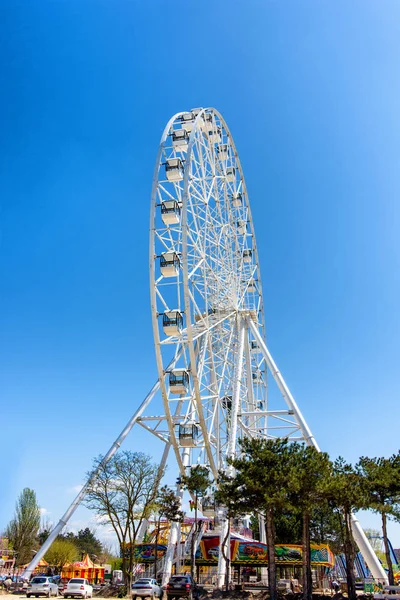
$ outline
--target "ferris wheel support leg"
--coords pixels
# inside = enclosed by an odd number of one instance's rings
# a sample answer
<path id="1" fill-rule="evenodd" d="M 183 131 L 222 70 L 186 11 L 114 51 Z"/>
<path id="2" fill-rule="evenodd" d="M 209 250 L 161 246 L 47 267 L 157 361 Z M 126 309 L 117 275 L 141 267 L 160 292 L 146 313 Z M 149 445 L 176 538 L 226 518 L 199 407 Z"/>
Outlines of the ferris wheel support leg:
<path id="1" fill-rule="evenodd" d="M 388 584 L 388 577 L 367 538 L 358 520 L 354 514 L 351 515 L 352 521 L 352 530 L 354 538 L 363 557 L 369 568 L 374 579 L 386 585 Z"/>
<path id="2" fill-rule="evenodd" d="M 256 411 L 256 406 L 254 398 L 252 378 L 252 368 L 248 334 L 246 334 L 244 342 L 244 348 L 246 368 L 246 379 L 248 394 L 248 403 L 251 411 Z M 255 431 L 256 419 L 254 415 L 250 417 L 249 424 L 250 430 L 254 433 Z M 248 329 L 248 326 L 246 322 L 246 329 Z"/>
<path id="3" fill-rule="evenodd" d="M 259 536 L 260 542 L 266 544 L 267 540 L 266 539 L 265 520 L 263 516 L 261 515 L 260 514 L 258 519 L 259 525 Z M 263 585 L 267 585 L 268 583 L 268 569 L 265 567 L 261 567 L 261 581 Z"/>
<path id="4" fill-rule="evenodd" d="M 274 378 L 290 410 L 292 410 L 298 423 L 307 444 L 314 446 L 318 451 L 320 449 L 286 384 L 273 359 L 267 348 L 265 343 L 254 322 L 250 320 L 250 327 L 254 335 L 265 358 L 268 367 L 271 371 Z M 387 576 L 383 568 L 369 542 L 360 524 L 354 514 L 352 516 L 352 527 L 354 538 L 364 559 L 367 563 L 374 579 L 383 582 L 387 582 Z"/>
<path id="5" fill-rule="evenodd" d="M 177 546 L 180 530 L 180 522 L 172 522 L 170 532 L 167 550 L 165 558 L 162 576 L 162 586 L 166 585 L 171 575 L 175 552 L 177 559 L 179 554 Z M 190 448 L 184 448 L 182 455 L 182 462 L 185 468 L 189 465 Z M 184 489 L 179 483 L 177 486 L 177 496 L 180 498 L 181 506 L 182 504 Z"/>
<path id="6" fill-rule="evenodd" d="M 233 457 L 235 452 L 237 429 L 238 414 L 240 402 L 241 385 L 243 370 L 243 365 L 245 338 L 245 334 L 247 326 L 245 319 L 240 319 L 238 326 L 238 348 L 234 387 L 234 391 L 232 399 L 231 426 L 228 443 L 227 453 L 227 457 Z M 229 580 L 229 573 L 227 574 L 227 565 L 230 555 L 230 537 L 229 533 L 230 525 L 230 519 L 225 515 L 221 524 L 220 539 L 218 562 L 217 587 L 221 589 L 224 585 L 227 575 Z M 228 467 L 228 472 L 233 472 L 232 467 Z"/>
<path id="7" fill-rule="evenodd" d="M 312 445 L 318 450 L 320 450 L 316 441 L 309 428 L 279 370 L 278 369 L 257 327 L 253 321 L 249 318 L 250 328 L 259 345 L 260 349 L 263 354 L 267 364 L 278 387 L 289 408 L 293 413 L 304 437 L 307 444 Z"/>
<path id="8" fill-rule="evenodd" d="M 231 428 L 229 436 L 227 451 L 227 457 L 233 457 L 235 453 L 238 420 L 238 416 L 240 401 L 241 383 L 242 379 L 244 346 L 246 323 L 245 319 L 240 319 L 238 326 L 238 351 L 237 355 L 238 359 L 237 361 L 234 385 L 234 391 L 232 400 L 231 423 Z M 232 467 L 228 467 L 229 470 L 232 470 Z"/>
<path id="9" fill-rule="evenodd" d="M 76 510 L 83 500 L 88 489 L 89 481 L 87 481 L 57 524 L 51 532 L 47 539 L 38 551 L 22 575 L 28 579 L 38 564 Z M 91 479 L 95 478 L 102 467 L 107 464 L 118 450 L 138 419 L 142 414 L 160 388 L 159 379 L 154 385 L 141 404 L 129 421 L 100 463 L 97 468 L 91 475 Z M 171 367 L 179 357 L 180 353 L 178 353 L 169 364 L 167 368 Z"/>
<path id="10" fill-rule="evenodd" d="M 224 555 L 229 558 L 230 552 L 230 536 L 229 532 L 230 524 L 229 519 L 225 516 L 221 523 L 220 536 L 220 540 L 218 558 L 217 586 L 220 589 L 222 589 L 226 580 L 226 571 L 227 565 L 225 560 Z"/>

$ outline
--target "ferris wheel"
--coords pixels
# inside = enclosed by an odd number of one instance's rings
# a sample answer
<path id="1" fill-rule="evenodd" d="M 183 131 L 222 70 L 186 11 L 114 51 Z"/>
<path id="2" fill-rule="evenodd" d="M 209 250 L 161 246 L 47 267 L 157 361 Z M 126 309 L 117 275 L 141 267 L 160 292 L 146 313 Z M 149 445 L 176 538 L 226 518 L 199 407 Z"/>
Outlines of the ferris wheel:
<path id="1" fill-rule="evenodd" d="M 211 107 L 178 113 L 167 123 L 160 141 L 154 173 L 151 202 L 149 263 L 152 319 L 158 379 L 103 458 L 102 464 L 107 463 L 118 450 L 135 424 L 139 425 L 166 444 L 160 466 L 165 466 L 169 452 L 172 447 L 181 475 L 195 465 L 207 466 L 215 479 L 219 470 L 227 468 L 227 459 L 235 455 L 240 438 L 285 438 L 318 446 L 266 345 L 260 267 L 247 190 L 237 151 L 230 132 L 220 113 Z M 29 576 L 85 497 L 88 483 L 86 483 L 50 534 L 25 571 L 25 576 Z M 357 542 L 376 579 L 385 575 L 357 520 L 353 517 L 353 531 Z M 173 552 L 178 540 L 178 524 L 172 524 L 164 571 L 165 578 L 171 571 Z M 162 396 L 163 414 L 147 414 L 158 391 Z M 219 555 L 219 577 L 222 582 L 224 563 Z M 221 528 L 221 540 L 226 538 Z M 225 520 L 225 530 L 230 524 Z"/>
<path id="2" fill-rule="evenodd" d="M 263 336 L 264 322 L 261 282 L 254 231 L 245 182 L 238 155 L 229 131 L 221 115 L 213 109 L 197 109 L 174 116 L 164 130 L 157 158 L 152 196 L 150 248 L 150 278 L 153 325 L 157 365 L 168 431 L 180 470 L 184 472 L 186 466 L 182 457 L 189 454 L 183 450 L 190 448 L 190 464 L 207 464 L 215 476 L 225 466 L 227 456 L 234 454 L 238 439 L 244 435 L 266 435 L 266 408 L 267 386 L 265 361 L 258 344 L 247 323 L 251 320 Z M 172 368 L 167 368 L 172 356 L 176 357 Z"/>
<path id="3" fill-rule="evenodd" d="M 152 193 L 150 236 L 150 278 L 152 314 L 157 366 L 168 431 L 163 431 L 172 444 L 180 470 L 184 472 L 188 464 L 207 464 L 214 475 L 225 466 L 227 457 L 234 455 L 240 437 L 295 436 L 302 439 L 312 434 L 304 430 L 292 411 L 267 410 L 267 364 L 262 342 L 265 334 L 261 279 L 255 235 L 245 181 L 237 151 L 228 127 L 219 112 L 211 108 L 193 110 L 175 115 L 168 123 L 162 136 L 157 158 Z M 277 421 L 271 429 L 271 418 Z M 173 355 L 173 367 L 169 366 Z"/>

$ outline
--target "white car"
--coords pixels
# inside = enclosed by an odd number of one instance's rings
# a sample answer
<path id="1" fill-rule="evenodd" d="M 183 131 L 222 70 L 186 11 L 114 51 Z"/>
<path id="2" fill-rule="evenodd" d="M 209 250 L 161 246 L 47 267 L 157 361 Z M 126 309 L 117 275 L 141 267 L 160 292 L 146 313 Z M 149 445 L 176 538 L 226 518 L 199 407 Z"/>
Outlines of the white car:
<path id="1" fill-rule="evenodd" d="M 34 576 L 30 582 L 26 590 L 26 595 L 28 599 L 32 596 L 38 597 L 41 596 L 46 596 L 49 598 L 52 596 L 58 596 L 58 586 L 51 577 L 43 576 Z"/>
<path id="2" fill-rule="evenodd" d="M 88 598 L 92 598 L 93 592 L 93 587 L 89 583 L 87 579 L 81 578 L 71 578 L 64 590 L 64 598 L 71 598 L 75 597 Z"/>
<path id="3" fill-rule="evenodd" d="M 157 583 L 155 579 L 149 578 L 140 578 L 132 584 L 132 599 L 134 600 L 136 596 L 143 597 L 157 598 L 161 598 L 163 594 L 163 590 Z"/>

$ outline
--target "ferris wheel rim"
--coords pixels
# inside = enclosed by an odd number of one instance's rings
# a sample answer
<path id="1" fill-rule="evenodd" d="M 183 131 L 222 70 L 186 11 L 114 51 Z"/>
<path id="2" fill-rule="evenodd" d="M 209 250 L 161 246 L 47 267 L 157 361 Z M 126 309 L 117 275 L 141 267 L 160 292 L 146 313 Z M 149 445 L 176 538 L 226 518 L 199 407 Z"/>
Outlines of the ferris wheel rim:
<path id="1" fill-rule="evenodd" d="M 149 244 L 150 248 L 149 255 L 150 293 L 153 334 L 155 345 L 156 362 L 158 371 L 162 398 L 169 431 L 170 442 L 174 449 L 176 459 L 181 473 L 185 472 L 179 451 L 174 442 L 176 440 L 175 436 L 174 425 L 168 401 L 166 401 L 167 393 L 164 379 L 161 375 L 164 369 L 161 353 L 159 350 L 160 344 L 160 338 L 158 324 L 158 316 L 156 300 L 155 271 L 155 228 L 156 196 L 160 166 L 160 161 L 162 154 L 164 144 L 172 125 L 186 111 L 180 111 L 171 117 L 165 127 L 162 135 L 159 144 L 153 176 L 151 197 L 150 226 Z"/>

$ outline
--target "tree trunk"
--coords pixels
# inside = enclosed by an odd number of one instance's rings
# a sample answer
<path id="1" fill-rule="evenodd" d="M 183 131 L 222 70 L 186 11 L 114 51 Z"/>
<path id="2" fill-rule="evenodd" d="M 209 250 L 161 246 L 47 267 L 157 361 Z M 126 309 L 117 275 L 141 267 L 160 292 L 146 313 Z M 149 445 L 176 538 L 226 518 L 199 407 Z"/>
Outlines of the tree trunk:
<path id="1" fill-rule="evenodd" d="M 308 511 L 304 511 L 303 516 L 302 545 L 302 549 L 303 557 L 302 555 L 303 578 L 302 585 L 303 583 L 303 600 L 312 600 L 312 580 L 310 543 L 310 516 Z"/>
<path id="2" fill-rule="evenodd" d="M 382 522 L 382 529 L 386 560 L 388 569 L 388 575 L 389 585 L 395 585 L 394 578 L 393 567 L 390 552 L 389 544 L 387 534 L 387 516 L 385 512 L 381 512 Z"/>
<path id="3" fill-rule="evenodd" d="M 275 530 L 273 517 L 273 513 L 272 509 L 268 509 L 265 516 L 266 518 L 266 536 L 267 540 L 268 562 L 268 576 L 269 594 L 270 600 L 277 600 L 276 577 L 275 547 Z"/>
<path id="4" fill-rule="evenodd" d="M 345 540 L 344 547 L 346 562 L 346 573 L 348 593 L 348 600 L 357 600 L 356 590 L 355 585 L 355 573 L 354 569 L 355 559 L 355 544 L 351 528 L 351 517 L 350 513 L 344 513 L 345 527 Z"/>
<path id="5" fill-rule="evenodd" d="M 196 492 L 195 497 L 195 520 L 192 534 L 191 547 L 191 575 L 193 581 L 195 578 L 195 544 L 197 536 L 197 504 L 198 498 Z"/>
<path id="6" fill-rule="evenodd" d="M 129 562 L 127 558 L 127 551 L 126 544 L 121 544 L 122 564 L 122 569 L 124 581 L 124 585 L 126 586 L 127 590 L 132 588 L 128 588 L 128 585 L 130 585 L 129 563 Z"/>

